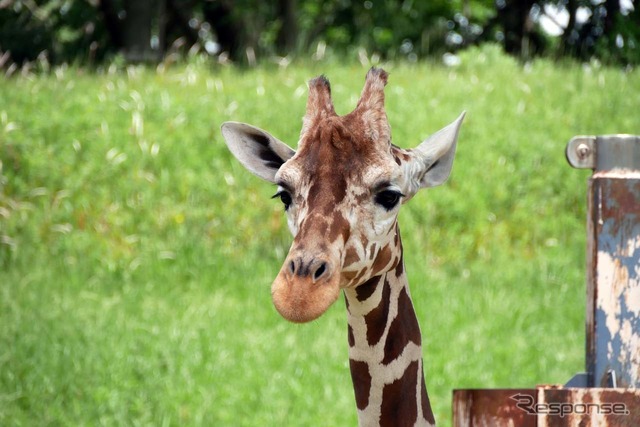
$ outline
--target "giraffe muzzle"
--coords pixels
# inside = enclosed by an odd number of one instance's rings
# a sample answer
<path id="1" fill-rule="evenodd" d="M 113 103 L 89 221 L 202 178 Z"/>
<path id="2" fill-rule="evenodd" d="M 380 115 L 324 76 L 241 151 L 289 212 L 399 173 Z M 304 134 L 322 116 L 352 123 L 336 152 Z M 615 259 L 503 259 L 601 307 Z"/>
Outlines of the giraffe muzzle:
<path id="1" fill-rule="evenodd" d="M 272 297 L 274 305 L 279 313 L 287 320 L 297 323 L 302 323 L 314 320 L 323 314 L 337 299 L 340 291 L 339 282 L 340 278 L 336 267 L 337 263 L 323 256 L 315 257 L 300 255 L 290 255 L 283 265 L 272 286 Z"/>

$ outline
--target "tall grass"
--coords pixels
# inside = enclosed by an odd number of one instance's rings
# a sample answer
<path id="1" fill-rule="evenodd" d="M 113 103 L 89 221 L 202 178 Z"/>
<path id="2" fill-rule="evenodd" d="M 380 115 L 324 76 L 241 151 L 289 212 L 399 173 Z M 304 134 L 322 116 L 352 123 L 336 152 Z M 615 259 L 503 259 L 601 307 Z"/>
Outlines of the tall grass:
<path id="1" fill-rule="evenodd" d="M 286 324 L 271 306 L 269 287 L 290 244 L 280 205 L 269 199 L 275 189 L 253 177 L 232 160 L 218 130 L 224 120 L 250 121 L 295 146 L 306 99 L 306 80 L 323 72 L 330 78 L 337 112 L 345 114 L 354 107 L 367 71 L 361 64 L 301 63 L 282 69 L 266 66 L 244 71 L 196 62 L 159 70 L 134 67 L 96 72 L 62 67 L 47 74 L 0 79 L 0 425 L 102 425 L 287 426 L 356 425 L 356 413 L 348 366 L 344 304 L 340 301 L 320 320 L 308 325 Z M 449 425 L 451 389 L 465 387 L 527 387 L 542 383 L 562 383 L 584 367 L 585 192 L 588 172 L 571 169 L 563 158 L 566 142 L 576 134 L 640 133 L 640 74 L 597 66 L 539 61 L 523 66 L 490 47 L 466 52 L 455 69 L 433 64 L 388 64 L 387 109 L 396 145 L 411 147 L 467 110 L 452 177 L 446 185 L 420 194 L 402 209 L 400 220 L 411 289 L 425 340 L 424 354 L 428 388 L 439 423 Z"/>

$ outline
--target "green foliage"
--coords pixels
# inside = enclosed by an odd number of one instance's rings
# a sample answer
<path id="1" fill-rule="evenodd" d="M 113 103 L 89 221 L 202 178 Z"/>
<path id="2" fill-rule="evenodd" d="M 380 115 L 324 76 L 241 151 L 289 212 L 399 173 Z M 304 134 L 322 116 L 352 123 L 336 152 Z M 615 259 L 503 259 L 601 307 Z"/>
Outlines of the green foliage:
<path id="1" fill-rule="evenodd" d="M 218 130 L 224 120 L 238 120 L 252 123 L 295 145 L 306 100 L 306 80 L 323 72 L 330 78 L 337 112 L 344 115 L 354 107 L 367 69 L 358 64 L 304 63 L 281 69 L 260 67 L 249 70 L 214 67 L 199 60 L 170 68 L 112 67 L 93 74 L 78 68 L 56 67 L 49 73 L 0 80 L 0 425 L 356 425 L 356 413 L 348 368 L 344 305 L 340 301 L 320 320 L 304 326 L 286 323 L 271 306 L 269 287 L 291 242 L 279 204 L 269 199 L 275 189 L 249 174 L 231 158 Z M 584 367 L 584 280 L 586 172 L 569 168 L 563 155 L 566 142 L 576 134 L 637 133 L 640 122 L 635 111 L 640 91 L 640 74 L 607 68 L 536 61 L 523 67 L 493 46 L 465 51 L 457 69 L 429 64 L 388 63 L 387 109 L 396 144 L 410 148 L 466 110 L 452 177 L 444 186 L 421 193 L 402 209 L 400 220 L 411 289 L 424 336 L 427 383 L 438 421 L 447 426 L 453 387 L 521 387 L 564 382 Z"/>
<path id="2" fill-rule="evenodd" d="M 400 5 L 395 1 L 342 1 L 326 2 L 322 8 L 315 6 L 315 2 L 303 2 L 304 11 L 310 14 L 310 22 L 324 21 L 326 42 L 331 47 L 341 52 L 346 52 L 356 47 L 360 47 L 388 58 L 406 57 L 414 59 L 432 54 L 440 54 L 455 46 L 448 46 L 445 41 L 447 32 L 446 21 L 452 20 L 456 10 L 455 5 L 450 2 L 404 2 Z M 309 3 L 309 7 L 304 7 Z"/>
<path id="3" fill-rule="evenodd" d="M 0 52 L 10 52 L 12 61 L 19 64 L 39 58 L 54 63 L 60 63 L 80 61 L 86 63 L 102 60 L 107 53 L 115 51 L 116 46 L 111 45 L 104 30 L 102 20 L 92 2 L 88 1 L 51 0 L 47 1 L 29 1 L 15 0 L 6 2 L 0 9 Z"/>
<path id="4" fill-rule="evenodd" d="M 637 7 L 624 17 L 618 15 L 614 22 L 614 31 L 615 36 L 600 38 L 594 47 L 595 56 L 602 59 L 608 63 L 637 64 L 640 63 L 640 32 L 638 23 L 640 23 L 640 7 Z"/>
<path id="5" fill-rule="evenodd" d="M 365 53 L 388 60 L 406 59 L 410 61 L 439 56 L 485 42 L 501 42 L 506 52 L 527 61 L 536 55 L 572 56 L 584 61 L 594 58 L 613 64 L 634 65 L 640 61 L 638 8 L 622 8 L 619 2 L 544 0 L 529 1 L 457 0 L 422 1 L 372 0 L 282 0 L 271 2 L 252 0 L 217 1 L 168 0 L 138 0 L 134 2 L 119 0 L 7 0 L 0 3 L 0 69 L 37 62 L 45 71 L 49 63 L 57 64 L 66 63 L 98 64 L 120 53 L 130 62 L 170 60 L 202 50 L 224 62 L 255 65 L 257 59 L 292 57 L 325 56 L 325 50 L 342 57 Z M 583 20 L 573 19 L 560 37 L 551 37 L 538 25 L 543 15 L 551 15 L 546 6 L 566 12 L 573 6 L 572 16 L 589 16 Z"/>

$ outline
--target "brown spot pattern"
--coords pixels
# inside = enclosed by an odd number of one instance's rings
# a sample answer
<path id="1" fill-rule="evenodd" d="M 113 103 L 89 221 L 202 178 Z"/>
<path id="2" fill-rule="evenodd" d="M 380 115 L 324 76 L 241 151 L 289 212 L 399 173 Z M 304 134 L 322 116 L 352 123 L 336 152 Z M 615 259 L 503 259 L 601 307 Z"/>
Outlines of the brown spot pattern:
<path id="1" fill-rule="evenodd" d="M 370 345 L 374 345 L 379 342 L 384 332 L 389 312 L 390 298 L 390 287 L 389 282 L 385 279 L 382 285 L 383 287 L 381 301 L 379 305 L 365 316 L 365 322 L 367 326 L 367 341 Z"/>
<path id="2" fill-rule="evenodd" d="M 352 325 L 348 325 L 348 343 L 350 347 L 353 347 L 355 345 L 355 341 L 352 327 L 350 326 Z"/>
<path id="3" fill-rule="evenodd" d="M 356 293 L 358 301 L 366 301 L 375 291 L 380 281 L 381 276 L 375 276 L 365 282 L 356 288 Z"/>
<path id="4" fill-rule="evenodd" d="M 377 253 L 376 248 L 376 244 L 375 242 L 371 244 L 368 250 L 370 254 L 369 257 L 370 260 L 373 260 L 375 257 Z"/>
<path id="5" fill-rule="evenodd" d="M 371 386 L 371 380 L 372 380 L 367 363 L 353 360 L 350 359 L 350 370 L 354 387 L 357 408 L 361 410 L 365 409 L 369 404 L 369 393 Z"/>
<path id="6" fill-rule="evenodd" d="M 409 295 L 404 287 L 400 293 L 398 300 L 398 313 L 391 323 L 384 349 L 384 356 L 382 363 L 386 365 L 392 362 L 400 356 L 410 341 L 417 345 L 421 345 L 421 339 L 419 326 Z"/>
<path id="7" fill-rule="evenodd" d="M 398 261 L 396 266 L 395 267 L 395 274 L 397 278 L 401 277 L 404 273 L 404 265 L 402 252 L 400 252 L 399 260 Z"/>
<path id="8" fill-rule="evenodd" d="M 372 269 L 375 272 L 381 272 L 389 263 L 391 259 L 392 253 L 390 246 L 386 246 L 380 250 L 373 264 Z"/>
<path id="9" fill-rule="evenodd" d="M 417 419 L 416 379 L 418 374 L 419 361 L 413 361 L 405 371 L 402 377 L 391 383 L 384 386 L 383 391 L 382 403 L 380 421 L 380 426 L 391 426 L 395 427 L 402 426 L 413 426 Z"/>
<path id="10" fill-rule="evenodd" d="M 345 267 L 350 265 L 358 261 L 359 260 L 359 256 L 356 249 L 353 247 L 348 247 L 346 250 L 344 258 L 344 265 Z"/>

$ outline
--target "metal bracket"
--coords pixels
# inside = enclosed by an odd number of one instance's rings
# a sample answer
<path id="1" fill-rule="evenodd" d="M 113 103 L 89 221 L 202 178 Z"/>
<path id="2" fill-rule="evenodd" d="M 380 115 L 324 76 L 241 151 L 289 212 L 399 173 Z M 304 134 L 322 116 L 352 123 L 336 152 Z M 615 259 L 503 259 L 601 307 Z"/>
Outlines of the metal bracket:
<path id="1" fill-rule="evenodd" d="M 577 136 L 572 138 L 567 145 L 565 153 L 567 160 L 572 167 L 580 169 L 595 169 L 596 165 L 596 149 L 595 144 L 596 140 L 596 136 Z"/>
<path id="2" fill-rule="evenodd" d="M 603 171 L 616 169 L 635 170 L 640 169 L 640 136 L 619 134 L 617 135 L 587 136 L 577 136 L 571 139 L 567 145 L 565 153 L 568 161 L 572 167 L 580 169 L 592 169 L 598 171 Z"/>

